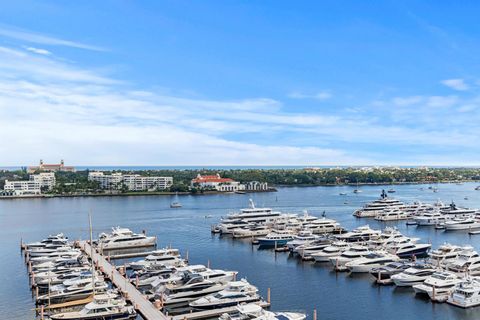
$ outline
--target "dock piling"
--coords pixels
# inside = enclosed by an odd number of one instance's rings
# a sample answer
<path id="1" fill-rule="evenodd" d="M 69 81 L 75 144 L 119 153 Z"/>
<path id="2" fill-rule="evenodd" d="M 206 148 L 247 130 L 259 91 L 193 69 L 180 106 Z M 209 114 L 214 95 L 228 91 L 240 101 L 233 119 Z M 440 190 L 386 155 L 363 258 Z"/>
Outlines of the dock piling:
<path id="1" fill-rule="evenodd" d="M 313 320 L 317 320 L 317 311 L 315 308 L 313 311 Z"/>
<path id="2" fill-rule="evenodd" d="M 270 304 L 271 302 L 271 290 L 269 287 L 267 290 L 267 303 Z"/>

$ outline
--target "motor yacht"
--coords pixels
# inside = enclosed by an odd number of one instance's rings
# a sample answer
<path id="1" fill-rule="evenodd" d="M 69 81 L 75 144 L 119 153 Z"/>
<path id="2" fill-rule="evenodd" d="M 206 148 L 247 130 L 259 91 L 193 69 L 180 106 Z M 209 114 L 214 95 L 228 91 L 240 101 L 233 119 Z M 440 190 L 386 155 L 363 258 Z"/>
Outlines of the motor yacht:
<path id="1" fill-rule="evenodd" d="M 438 247 L 440 248 L 430 251 L 429 254 L 428 262 L 437 266 L 443 266 L 447 265 L 452 262 L 458 257 L 459 253 L 465 250 L 469 249 L 473 249 L 473 247 L 467 246 L 463 247 L 454 245 L 447 243 L 445 243 L 442 245 Z"/>
<path id="2" fill-rule="evenodd" d="M 311 255 L 314 253 L 320 252 L 321 251 L 332 243 L 332 240 L 328 238 L 320 238 L 316 240 L 296 247 L 293 251 L 295 253 L 302 257 L 302 259 L 306 260 L 310 260 L 313 259 Z"/>
<path id="3" fill-rule="evenodd" d="M 437 209 L 436 210 L 430 211 L 425 212 L 419 215 L 414 216 L 413 220 L 414 220 L 417 226 L 433 226 L 445 223 L 448 220 L 452 218 L 442 213 Z"/>
<path id="4" fill-rule="evenodd" d="M 351 242 L 366 241 L 377 237 L 381 234 L 381 230 L 375 230 L 371 229 L 368 225 L 365 225 L 357 228 L 349 232 L 337 235 L 336 236 L 337 239 L 340 240 L 347 242 Z"/>
<path id="5" fill-rule="evenodd" d="M 269 226 L 255 223 L 256 224 L 248 224 L 247 226 L 233 229 L 231 233 L 234 238 L 241 238 L 265 236 L 269 233 L 270 233 L 271 229 Z"/>
<path id="6" fill-rule="evenodd" d="M 465 217 L 457 217 L 444 222 L 444 226 L 446 231 L 463 230 L 473 230 L 480 229 L 480 220 L 472 216 L 469 216 Z"/>
<path id="7" fill-rule="evenodd" d="M 266 236 L 264 237 L 259 237 L 258 240 L 260 246 L 262 247 L 266 247 L 285 246 L 289 241 L 293 240 L 294 236 L 290 231 L 274 230 Z"/>
<path id="8" fill-rule="evenodd" d="M 30 250 L 38 248 L 44 248 L 48 246 L 52 248 L 53 247 L 58 246 L 58 247 L 67 245 L 68 243 L 68 238 L 62 233 L 61 233 L 54 235 L 50 235 L 45 239 L 39 242 L 35 242 L 26 244 L 25 246 L 27 250 Z"/>
<path id="9" fill-rule="evenodd" d="M 391 209 L 387 209 L 381 212 L 375 216 L 375 220 L 382 221 L 392 221 L 405 220 L 410 218 L 410 215 L 405 211 L 401 209 L 397 208 L 393 208 Z"/>
<path id="10" fill-rule="evenodd" d="M 480 279 L 476 277 L 465 277 L 457 286 L 451 295 L 447 298 L 447 303 L 460 307 L 465 308 L 474 307 L 480 305 Z"/>
<path id="11" fill-rule="evenodd" d="M 253 303 L 238 305 L 235 310 L 231 313 L 226 313 L 221 315 L 219 319 L 222 320 L 305 320 L 307 315 L 303 313 L 289 312 L 273 312 L 265 310 L 257 304 Z"/>
<path id="12" fill-rule="evenodd" d="M 392 283 L 391 276 L 398 274 L 404 271 L 412 266 L 413 264 L 409 262 L 403 261 L 396 261 L 387 264 L 383 266 L 377 268 L 373 268 L 369 273 L 376 279 L 377 283 L 386 284 Z"/>
<path id="13" fill-rule="evenodd" d="M 326 247 L 321 251 L 317 252 L 311 254 L 311 256 L 315 261 L 316 262 L 329 262 L 331 258 L 337 257 L 341 255 L 342 253 L 348 249 L 350 245 L 347 243 L 343 241 L 337 241 Z"/>
<path id="14" fill-rule="evenodd" d="M 431 244 L 422 244 L 410 242 L 400 244 L 393 250 L 396 255 L 401 258 L 415 258 L 426 257 L 431 247 Z"/>
<path id="15" fill-rule="evenodd" d="M 286 245 L 290 251 L 292 251 L 297 247 L 316 240 L 320 237 L 316 235 L 313 235 L 312 231 L 305 229 L 306 230 L 301 230 L 298 234 L 293 236 L 293 239 L 287 242 Z"/>
<path id="16" fill-rule="evenodd" d="M 416 294 L 427 294 L 434 301 L 440 302 L 445 301 L 454 290 L 455 288 L 462 280 L 460 279 L 453 273 L 444 271 L 445 272 L 436 272 L 427 278 L 423 283 L 419 284 L 413 285 L 413 288 Z"/>
<path id="17" fill-rule="evenodd" d="M 391 198 L 390 199 L 384 189 L 382 191 L 380 198 L 366 205 L 362 208 L 354 212 L 353 215 L 360 218 L 365 217 L 374 217 L 381 213 L 387 209 L 399 207 L 403 206 L 403 203 L 398 200 Z"/>
<path id="18" fill-rule="evenodd" d="M 476 275 L 480 274 L 480 257 L 478 253 L 472 248 L 467 249 L 462 251 L 458 254 L 457 258 L 447 265 L 447 270 L 457 273 L 467 273 L 471 275 Z"/>
<path id="19" fill-rule="evenodd" d="M 225 219 L 222 219 L 222 223 L 227 223 L 230 221 L 234 221 L 241 220 L 247 223 L 254 222 L 259 223 L 263 223 L 272 222 L 281 216 L 281 212 L 277 211 L 274 211 L 270 208 L 257 208 L 254 203 L 252 199 L 249 199 L 250 206 L 248 208 L 240 209 L 240 212 L 234 213 L 229 214 Z"/>
<path id="20" fill-rule="evenodd" d="M 308 222 L 303 224 L 303 227 L 308 229 L 310 230 L 315 234 L 326 234 L 335 232 L 341 229 L 340 224 L 334 220 L 323 217 L 324 218 L 319 218 Z"/>
<path id="21" fill-rule="evenodd" d="M 180 258 L 180 254 L 178 249 L 172 249 L 167 248 L 163 249 L 154 251 L 142 260 L 131 263 L 127 266 L 134 270 L 138 270 L 142 269 L 146 266 L 156 264 L 156 265 L 175 266 L 180 266 L 185 261 Z"/>
<path id="22" fill-rule="evenodd" d="M 101 251 L 105 250 L 116 249 L 120 249 L 140 247 L 147 247 L 156 245 L 156 237 L 152 236 L 146 236 L 145 234 L 141 234 L 133 233 L 129 228 L 125 228 L 115 227 L 117 228 L 112 228 L 112 232 L 109 234 L 104 233 L 100 234 L 98 242 L 98 247 Z"/>
<path id="23" fill-rule="evenodd" d="M 330 260 L 331 264 L 333 265 L 335 270 L 339 271 L 343 271 L 347 270 L 346 264 L 349 262 L 354 260 L 365 256 L 371 253 L 371 252 L 367 247 L 358 245 L 354 245 L 350 247 L 349 248 L 349 249 L 345 251 L 340 255 L 339 256 L 331 257 Z"/>
<path id="24" fill-rule="evenodd" d="M 473 209 L 461 208 L 457 207 L 455 203 L 452 200 L 452 202 L 449 206 L 440 208 L 440 213 L 451 219 L 455 218 L 470 217 L 475 215 L 479 212 L 478 211 L 477 209 Z"/>
<path id="25" fill-rule="evenodd" d="M 256 287 L 247 282 L 244 278 L 240 281 L 229 282 L 226 288 L 214 294 L 211 294 L 190 302 L 189 306 L 195 309 L 213 309 L 229 307 L 244 303 L 259 301 L 261 298 Z"/>
<path id="26" fill-rule="evenodd" d="M 403 287 L 407 287 L 422 283 L 435 272 L 436 272 L 436 268 L 431 265 L 427 264 L 415 264 L 402 272 L 392 275 L 391 279 L 396 286 Z"/>
<path id="27" fill-rule="evenodd" d="M 399 260 L 401 259 L 395 255 L 389 254 L 385 252 L 377 251 L 366 255 L 362 257 L 346 263 L 345 266 L 350 272 L 357 273 L 363 273 L 370 272 L 373 268 L 377 268 Z"/>
<path id="28" fill-rule="evenodd" d="M 67 302 L 86 298 L 90 296 L 93 292 L 91 280 L 90 282 L 81 286 L 75 285 L 68 287 L 59 287 L 58 291 L 52 288 L 48 294 L 38 296 L 36 303 L 39 304 L 54 303 L 52 304 Z M 104 281 L 99 281 L 95 283 L 95 292 L 101 293 L 107 290 L 108 286 Z"/>
<path id="29" fill-rule="evenodd" d="M 100 294 L 94 296 L 93 301 L 84 306 L 80 311 L 64 312 L 50 315 L 49 319 L 54 320 L 65 320 L 63 319 L 72 320 L 104 320 L 109 319 L 114 320 L 119 320 L 136 319 L 137 314 L 133 306 L 127 306 L 125 299 L 118 297 L 118 295 L 108 294 Z"/>

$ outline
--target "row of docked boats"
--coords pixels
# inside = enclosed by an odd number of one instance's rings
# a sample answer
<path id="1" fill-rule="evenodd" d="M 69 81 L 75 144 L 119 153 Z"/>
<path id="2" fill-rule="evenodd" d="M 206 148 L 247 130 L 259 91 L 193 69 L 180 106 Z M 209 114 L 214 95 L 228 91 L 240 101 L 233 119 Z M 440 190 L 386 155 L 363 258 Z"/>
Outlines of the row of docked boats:
<path id="1" fill-rule="evenodd" d="M 250 201 L 250 207 L 243 209 L 236 213 L 232 213 L 223 218 L 219 224 L 212 226 L 212 232 L 219 233 L 223 235 L 230 235 L 234 238 L 254 238 L 258 240 L 261 245 L 267 246 L 271 245 L 283 246 L 288 241 L 292 240 L 295 235 L 308 229 L 308 234 L 304 235 L 311 238 L 317 238 L 322 235 L 341 232 L 343 230 L 338 222 L 332 219 L 329 219 L 324 216 L 320 217 L 312 216 L 306 212 L 302 215 L 286 213 L 282 213 L 268 208 L 257 208 L 251 199 Z"/>
<path id="2" fill-rule="evenodd" d="M 99 319 L 135 319 L 137 315 L 135 309 L 114 289 L 107 283 L 102 274 L 98 272 L 80 250 L 62 234 L 52 235 L 41 241 L 27 244 L 23 246 L 31 278 L 32 289 L 35 290 L 35 298 L 37 309 L 48 314 L 41 314 L 53 320 L 62 319 L 94 320 Z"/>

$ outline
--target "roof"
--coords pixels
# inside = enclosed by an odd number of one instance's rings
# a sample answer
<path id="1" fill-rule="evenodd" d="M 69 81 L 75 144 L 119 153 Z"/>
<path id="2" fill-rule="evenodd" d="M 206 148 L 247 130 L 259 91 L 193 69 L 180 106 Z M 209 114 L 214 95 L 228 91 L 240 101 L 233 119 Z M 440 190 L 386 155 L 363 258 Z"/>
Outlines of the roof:
<path id="1" fill-rule="evenodd" d="M 193 179 L 192 180 L 193 183 L 202 183 L 213 182 L 217 183 L 234 182 L 234 180 L 229 178 L 221 178 L 219 174 L 215 175 L 207 175 L 203 176 L 199 175 L 195 178 Z"/>

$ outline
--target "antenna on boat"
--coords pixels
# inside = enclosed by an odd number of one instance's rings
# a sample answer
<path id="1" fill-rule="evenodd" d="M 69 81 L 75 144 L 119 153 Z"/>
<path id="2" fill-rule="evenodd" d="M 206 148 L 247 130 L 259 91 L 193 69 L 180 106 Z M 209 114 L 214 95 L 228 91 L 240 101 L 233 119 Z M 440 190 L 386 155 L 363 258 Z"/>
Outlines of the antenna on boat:
<path id="1" fill-rule="evenodd" d="M 92 289 L 93 297 L 95 294 L 95 268 L 93 256 L 93 232 L 91 214 L 91 210 L 90 210 L 88 215 L 89 217 L 89 224 L 90 244 L 90 249 L 91 263 L 92 283 Z"/>
<path id="2" fill-rule="evenodd" d="M 250 198 L 249 200 L 251 208 L 254 209 L 255 209 L 255 205 L 254 201 Z"/>

